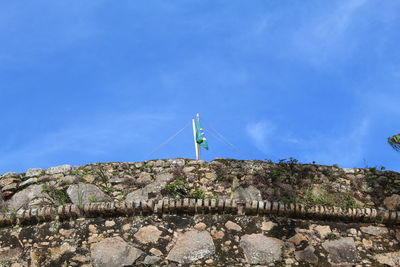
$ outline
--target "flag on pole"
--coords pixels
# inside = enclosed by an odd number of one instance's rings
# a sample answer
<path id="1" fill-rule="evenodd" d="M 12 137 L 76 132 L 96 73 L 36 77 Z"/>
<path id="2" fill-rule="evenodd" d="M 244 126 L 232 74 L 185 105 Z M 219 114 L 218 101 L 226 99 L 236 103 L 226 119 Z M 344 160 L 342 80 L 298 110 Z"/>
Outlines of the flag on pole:
<path id="1" fill-rule="evenodd" d="M 207 140 L 204 135 L 204 130 L 201 126 L 199 119 L 197 117 L 196 122 L 196 141 L 199 145 L 207 150 L 209 149 Z"/>

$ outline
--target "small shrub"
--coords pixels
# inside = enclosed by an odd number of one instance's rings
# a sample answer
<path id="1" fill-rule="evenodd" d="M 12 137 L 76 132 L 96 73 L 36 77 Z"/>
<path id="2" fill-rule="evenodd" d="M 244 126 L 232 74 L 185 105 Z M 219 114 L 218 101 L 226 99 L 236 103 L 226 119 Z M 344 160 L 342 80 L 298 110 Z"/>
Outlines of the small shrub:
<path id="1" fill-rule="evenodd" d="M 63 204 L 69 203 L 71 202 L 67 193 L 65 190 L 57 189 L 54 189 L 50 195 L 56 200 L 57 200 L 60 205 L 65 205 Z"/>
<path id="2" fill-rule="evenodd" d="M 205 199 L 206 197 L 204 190 L 200 189 L 196 189 L 191 192 L 191 196 L 194 198 L 201 199 Z"/>
<path id="3" fill-rule="evenodd" d="M 185 180 L 179 178 L 177 179 L 176 179 L 172 182 L 167 184 L 165 187 L 165 188 L 168 192 L 170 194 L 176 198 L 180 197 L 184 197 L 188 195 L 189 195 L 189 189 Z"/>
<path id="4" fill-rule="evenodd" d="M 324 238 L 326 240 L 336 240 L 340 238 L 335 234 L 333 232 L 329 232 L 331 233 L 326 234 Z"/>

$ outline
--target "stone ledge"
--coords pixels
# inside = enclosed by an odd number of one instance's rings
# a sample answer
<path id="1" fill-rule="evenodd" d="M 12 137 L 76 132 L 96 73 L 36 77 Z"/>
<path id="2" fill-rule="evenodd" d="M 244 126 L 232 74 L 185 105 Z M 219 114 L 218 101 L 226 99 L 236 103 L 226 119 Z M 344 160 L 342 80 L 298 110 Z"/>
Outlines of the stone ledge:
<path id="1" fill-rule="evenodd" d="M 18 224 L 22 225 L 55 220 L 65 220 L 83 217 L 93 218 L 94 217 L 106 217 L 139 215 L 144 216 L 152 214 L 187 214 L 191 215 L 198 214 L 232 214 L 240 216 L 247 215 L 257 216 L 274 215 L 283 217 L 326 220 L 340 220 L 348 222 L 378 222 L 388 224 L 400 224 L 400 211 L 379 210 L 368 208 L 355 208 L 343 209 L 338 207 L 314 206 L 307 206 L 300 204 L 293 203 L 287 204 L 279 202 L 259 201 L 239 201 L 227 199 L 193 199 L 185 198 L 183 199 L 163 199 L 155 202 L 152 200 L 147 201 L 105 202 L 90 203 L 81 205 L 69 204 L 56 207 L 50 206 L 41 208 L 21 209 L 16 213 L 0 213 L 0 226 L 4 227 Z"/>

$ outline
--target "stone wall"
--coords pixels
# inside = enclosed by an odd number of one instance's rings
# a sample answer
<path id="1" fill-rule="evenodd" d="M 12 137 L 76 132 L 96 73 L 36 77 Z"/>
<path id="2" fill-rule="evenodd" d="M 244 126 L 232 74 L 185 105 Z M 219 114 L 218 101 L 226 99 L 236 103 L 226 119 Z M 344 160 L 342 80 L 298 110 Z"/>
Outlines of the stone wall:
<path id="1" fill-rule="evenodd" d="M 65 165 L 46 169 L 31 169 L 22 174 L 6 173 L 0 177 L 1 198 L 0 229 L 0 266 L 124 266 L 194 265 L 225 266 L 243 265 L 310 266 L 353 265 L 366 266 L 400 266 L 400 232 L 397 228 L 400 221 L 400 178 L 399 173 L 370 169 L 343 169 L 336 167 L 311 164 L 298 164 L 292 160 L 276 163 L 261 161 L 218 160 L 207 162 L 181 159 L 148 161 L 139 163 L 112 163 L 92 164 L 80 167 Z"/>

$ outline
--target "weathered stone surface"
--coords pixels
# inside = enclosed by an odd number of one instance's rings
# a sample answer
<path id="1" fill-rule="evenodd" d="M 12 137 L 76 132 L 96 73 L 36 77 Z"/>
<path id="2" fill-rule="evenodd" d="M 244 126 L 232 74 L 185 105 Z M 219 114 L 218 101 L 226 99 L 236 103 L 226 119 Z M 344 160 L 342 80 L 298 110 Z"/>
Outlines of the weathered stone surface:
<path id="1" fill-rule="evenodd" d="M 234 199 L 242 201 L 254 201 L 252 200 L 260 201 L 262 200 L 261 193 L 257 188 L 252 185 L 251 185 L 246 188 L 240 187 L 237 188 L 234 193 L 233 198 Z"/>
<path id="2" fill-rule="evenodd" d="M 176 262 L 183 264 L 187 264 L 199 259 L 215 254 L 215 246 L 213 242 L 212 238 L 208 232 L 202 231 L 192 230 L 178 236 L 175 246 L 172 248 L 167 257 L 167 259 Z"/>
<path id="3" fill-rule="evenodd" d="M 78 178 L 76 176 L 70 175 L 65 176 L 60 178 L 60 182 L 64 183 L 65 184 L 70 184 L 74 183 L 78 181 Z"/>
<path id="4" fill-rule="evenodd" d="M 73 204 L 83 204 L 90 203 L 93 201 L 98 202 L 111 201 L 111 198 L 102 191 L 97 187 L 95 185 L 89 184 L 80 183 L 76 185 L 70 185 L 67 190 L 67 193 Z"/>
<path id="5" fill-rule="evenodd" d="M 269 221 L 267 222 L 262 222 L 261 230 L 265 231 L 269 231 L 278 224 L 271 222 L 273 221 Z"/>
<path id="6" fill-rule="evenodd" d="M 231 221 L 229 221 L 225 223 L 225 227 L 229 230 L 234 231 L 238 231 L 238 232 L 242 231 L 242 227 L 235 223 Z"/>
<path id="7" fill-rule="evenodd" d="M 67 165 L 62 165 L 54 167 L 52 167 L 46 170 L 46 174 L 50 174 L 51 175 L 53 174 L 66 173 L 72 170 L 72 167 L 73 166 L 65 164 Z"/>
<path id="8" fill-rule="evenodd" d="M 132 193 L 127 194 L 125 200 L 128 201 L 147 201 L 148 199 L 148 194 L 147 190 L 146 190 L 142 188 L 131 192 Z"/>
<path id="9" fill-rule="evenodd" d="M 354 239 L 350 237 L 345 237 L 347 238 L 341 238 L 337 240 L 329 241 L 325 241 L 322 245 L 322 246 L 329 254 L 329 256 L 330 262 L 335 263 L 356 263 L 359 261 L 359 257 L 355 244 Z"/>
<path id="10" fill-rule="evenodd" d="M 76 251 L 76 247 L 72 246 L 68 243 L 64 243 L 59 247 L 57 247 L 49 248 L 50 256 L 52 261 L 56 261 L 60 259 L 64 254 L 69 253 L 73 253 Z"/>
<path id="11" fill-rule="evenodd" d="M 15 191 L 17 189 L 18 185 L 17 183 L 10 183 L 12 184 L 8 184 L 2 188 L 3 193 L 5 191 Z"/>
<path id="12" fill-rule="evenodd" d="M 28 169 L 25 174 L 26 177 L 32 177 L 41 175 L 44 171 L 43 169 L 37 168 L 30 168 L 32 169 Z"/>
<path id="13" fill-rule="evenodd" d="M 38 178 L 30 178 L 24 181 L 19 184 L 19 187 L 24 187 L 38 182 Z"/>
<path id="14" fill-rule="evenodd" d="M 141 174 L 140 172 L 138 179 L 135 181 L 138 183 L 144 184 L 148 184 L 152 182 L 153 180 L 153 179 L 150 173 L 142 172 Z"/>
<path id="15" fill-rule="evenodd" d="M 375 257 L 374 257 L 379 263 L 388 265 L 389 266 L 396 267 L 400 266 L 400 251 L 398 251 L 396 252 L 384 253 L 375 255 Z"/>
<path id="16" fill-rule="evenodd" d="M 267 237 L 262 234 L 255 234 L 247 235 L 247 234 L 241 237 L 240 244 L 239 244 L 243 251 L 247 262 L 251 264 L 268 264 L 280 259 L 282 251 L 282 247 L 284 243 L 280 240 L 272 237 Z"/>
<path id="17" fill-rule="evenodd" d="M 326 237 L 327 235 L 327 234 L 331 233 L 331 230 L 329 226 L 327 225 L 324 226 L 320 225 L 316 225 L 314 228 L 314 230 L 321 239 L 322 237 L 322 239 Z"/>
<path id="18" fill-rule="evenodd" d="M 400 209 L 400 195 L 396 194 L 394 194 L 389 197 L 385 198 L 384 203 L 387 209 L 392 210 L 396 210 Z"/>
<path id="19" fill-rule="evenodd" d="M 30 202 L 35 199 L 38 198 L 49 198 L 49 197 L 46 193 L 42 192 L 42 188 L 41 185 L 32 185 L 25 188 L 25 189 L 14 194 L 9 201 L 6 202 L 6 204 L 9 209 L 16 210 L 20 209 L 22 207 L 28 207 Z"/>
<path id="20" fill-rule="evenodd" d="M 388 230 L 386 227 L 378 227 L 370 225 L 371 226 L 365 227 L 360 227 L 360 230 L 365 233 L 372 235 L 378 236 L 381 235 L 388 234 L 389 231 Z"/>
<path id="21" fill-rule="evenodd" d="M 142 255 L 143 251 L 132 246 L 119 237 L 114 237 L 112 238 L 107 238 L 99 242 L 92 244 L 90 248 L 91 253 L 91 257 L 93 265 L 97 267 L 119 267 L 125 265 L 133 265 L 138 258 Z"/>
<path id="22" fill-rule="evenodd" d="M 146 264 L 151 265 L 156 263 L 160 261 L 161 259 L 161 258 L 157 256 L 153 256 L 147 255 L 149 256 L 146 256 L 143 262 L 143 264 Z"/>
<path id="23" fill-rule="evenodd" d="M 19 176 L 18 173 L 12 172 L 6 172 L 8 173 L 4 173 L 2 176 L 2 178 L 8 178 L 13 177 L 15 178 Z"/>
<path id="24" fill-rule="evenodd" d="M 287 240 L 290 242 L 296 245 L 302 244 L 300 243 L 303 241 L 307 241 L 307 239 L 303 234 L 299 233 L 296 234 Z"/>
<path id="25" fill-rule="evenodd" d="M 298 261 L 305 261 L 309 263 L 316 264 L 318 263 L 318 258 L 314 253 L 315 249 L 313 246 L 309 246 L 305 249 L 300 251 L 295 251 L 295 256 Z"/>
<path id="26" fill-rule="evenodd" d="M 0 188 L 1 188 L 10 184 L 18 182 L 18 179 L 14 178 L 1 178 L 0 181 Z"/>
<path id="27" fill-rule="evenodd" d="M 148 226 L 142 227 L 139 231 L 134 234 L 135 238 L 140 242 L 145 244 L 150 243 L 156 243 L 160 237 L 161 233 L 162 233 L 156 226 L 150 225 Z"/>

